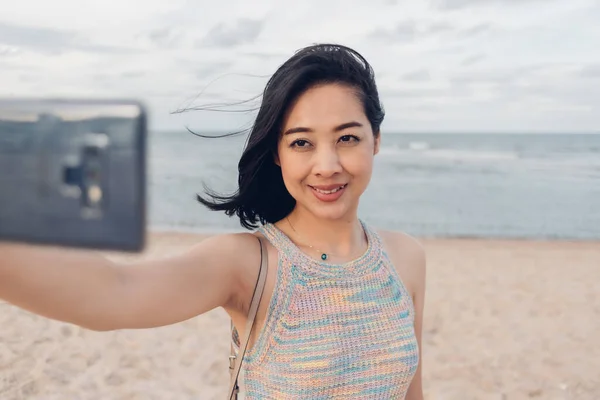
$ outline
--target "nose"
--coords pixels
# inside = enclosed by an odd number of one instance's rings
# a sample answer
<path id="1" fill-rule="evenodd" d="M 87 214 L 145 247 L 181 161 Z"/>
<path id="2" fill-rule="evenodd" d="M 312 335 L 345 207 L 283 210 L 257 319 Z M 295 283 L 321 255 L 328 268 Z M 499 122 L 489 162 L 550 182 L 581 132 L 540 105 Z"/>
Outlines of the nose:
<path id="1" fill-rule="evenodd" d="M 334 149 L 323 146 L 316 153 L 315 151 L 315 156 L 313 168 L 313 172 L 317 175 L 324 177 L 330 177 L 343 171 L 338 152 Z"/>

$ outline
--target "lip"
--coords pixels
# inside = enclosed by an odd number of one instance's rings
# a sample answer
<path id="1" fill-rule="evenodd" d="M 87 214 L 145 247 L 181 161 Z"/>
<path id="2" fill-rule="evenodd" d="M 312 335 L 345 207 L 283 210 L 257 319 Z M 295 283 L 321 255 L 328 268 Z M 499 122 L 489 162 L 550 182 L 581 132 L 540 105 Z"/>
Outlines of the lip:
<path id="1" fill-rule="evenodd" d="M 344 183 L 336 183 L 338 184 L 320 185 L 307 185 L 314 189 L 325 190 L 332 190 L 337 188 L 341 186 L 345 186 L 348 184 Z"/>
<path id="2" fill-rule="evenodd" d="M 333 202 L 339 199 L 344 193 L 346 188 L 347 188 L 348 184 L 344 184 L 320 185 L 308 185 L 311 189 L 312 192 L 317 199 L 323 202 Z M 341 187 L 341 189 L 335 192 L 331 193 L 322 193 L 317 190 L 332 190 Z"/>

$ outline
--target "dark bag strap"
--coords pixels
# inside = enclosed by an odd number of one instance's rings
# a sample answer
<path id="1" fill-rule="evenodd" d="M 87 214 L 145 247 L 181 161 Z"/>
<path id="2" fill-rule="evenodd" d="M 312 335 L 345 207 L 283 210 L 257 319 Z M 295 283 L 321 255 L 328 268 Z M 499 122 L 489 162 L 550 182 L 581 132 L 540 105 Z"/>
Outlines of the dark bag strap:
<path id="1" fill-rule="evenodd" d="M 237 399 L 239 389 L 238 382 L 238 378 L 241 366 L 254 325 L 255 319 L 265 286 L 268 267 L 268 256 L 266 246 L 263 239 L 258 237 L 260 245 L 261 262 L 257 281 L 251 302 L 246 327 L 244 340 L 240 345 L 238 333 L 231 321 L 231 331 L 232 335 L 231 342 L 231 353 L 229 358 L 231 374 L 230 380 L 228 400 L 233 400 Z M 240 348 L 236 353 L 236 347 Z"/>

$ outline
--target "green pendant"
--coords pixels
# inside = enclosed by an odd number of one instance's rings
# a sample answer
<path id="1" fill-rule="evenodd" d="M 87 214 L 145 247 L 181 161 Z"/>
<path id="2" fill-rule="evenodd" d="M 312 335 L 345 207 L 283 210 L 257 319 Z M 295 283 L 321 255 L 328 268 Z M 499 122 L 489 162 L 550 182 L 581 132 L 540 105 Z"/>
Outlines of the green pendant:
<path id="1" fill-rule="evenodd" d="M 326 260 L 327 258 L 327 256 L 324 252 L 321 256 L 322 261 L 323 260 Z"/>

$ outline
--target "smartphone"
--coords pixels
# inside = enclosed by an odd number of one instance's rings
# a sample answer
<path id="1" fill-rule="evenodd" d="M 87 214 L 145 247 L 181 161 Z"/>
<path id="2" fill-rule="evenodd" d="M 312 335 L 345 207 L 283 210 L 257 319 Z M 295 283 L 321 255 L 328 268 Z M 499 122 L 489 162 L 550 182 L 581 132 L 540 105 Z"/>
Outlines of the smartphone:
<path id="1" fill-rule="evenodd" d="M 142 251 L 145 244 L 146 212 L 146 163 L 147 113 L 141 102 L 124 100 L 24 99 L 0 99 L 0 240 L 25 243 L 132 252 Z"/>

